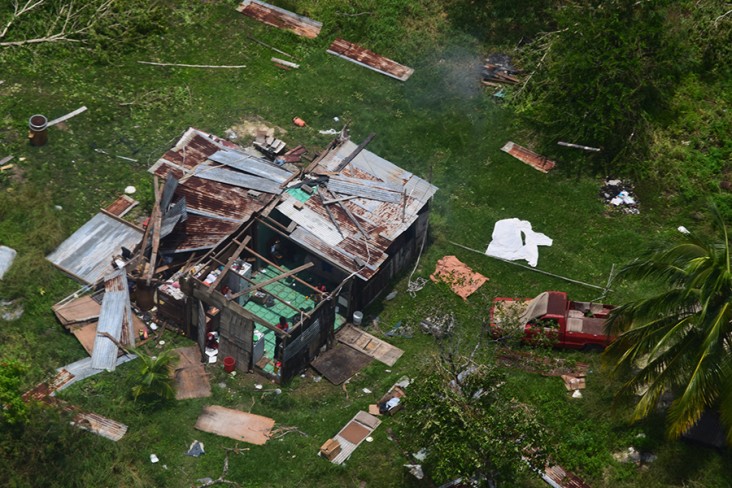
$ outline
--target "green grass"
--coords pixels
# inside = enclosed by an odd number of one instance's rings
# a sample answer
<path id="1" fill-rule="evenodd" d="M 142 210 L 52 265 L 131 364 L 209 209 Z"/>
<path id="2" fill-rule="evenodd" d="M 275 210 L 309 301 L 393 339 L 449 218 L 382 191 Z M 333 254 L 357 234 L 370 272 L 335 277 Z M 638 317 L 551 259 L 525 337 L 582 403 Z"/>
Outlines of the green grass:
<path id="1" fill-rule="evenodd" d="M 502 48 L 481 43 L 488 37 L 466 33 L 439 14 L 440 2 L 283 2 L 278 4 L 325 22 L 320 37 L 309 40 L 257 24 L 232 11 L 237 2 L 184 2 L 169 9 L 170 28 L 141 48 L 120 51 L 105 62 L 82 50 L 44 46 L 0 53 L 6 66 L 0 87 L 0 157 L 13 153 L 17 172 L 0 178 L 0 242 L 18 250 L 16 263 L 0 284 L 0 298 L 22 298 L 26 314 L 17 321 L 0 324 L 1 356 L 20 359 L 32 368 L 26 382 L 29 387 L 59 366 L 85 356 L 82 347 L 57 322 L 49 307 L 80 286 L 51 266 L 43 257 L 128 185 L 138 187 L 139 217 L 151 209 L 151 179 L 146 170 L 189 125 L 221 135 L 228 127 L 255 116 L 284 129 L 280 136 L 292 146 L 303 142 L 313 153 L 331 141 L 317 130 L 335 128 L 334 115 L 350 123 L 353 139 L 358 142 L 371 132 L 378 133 L 368 149 L 430 180 L 440 188 L 433 202 L 430 237 L 414 276 L 428 278 L 440 256 L 453 254 L 490 280 L 465 302 L 441 284 L 428 283 L 413 299 L 406 291 L 410 269 L 393 284 L 398 297 L 366 310 L 366 321 L 379 317 L 377 335 L 400 321 L 416 330 L 412 339 L 389 338 L 406 353 L 392 369 L 376 361 L 351 380 L 346 389 L 299 376 L 277 396 L 253 389 L 263 378 L 246 375 L 226 378 L 220 368 L 212 368 L 212 398 L 175 402 L 156 410 L 130 400 L 133 362 L 72 387 L 61 397 L 79 406 L 128 424 L 126 437 L 116 444 L 83 432 L 73 434 L 75 450 L 67 462 L 18 483 L 52 486 L 190 486 L 198 478 L 220 476 L 226 448 L 236 443 L 192 428 L 204 405 L 217 404 L 275 418 L 278 425 L 295 426 L 309 436 L 292 433 L 238 455 L 231 454 L 228 478 L 247 486 L 370 486 L 418 486 L 402 465 L 408 462 L 398 446 L 387 438 L 387 428 L 401 424 L 399 415 L 384 422 L 343 467 L 316 458 L 318 447 L 358 411 L 373 403 L 403 375 L 416 376 L 425 358 L 438 348 L 434 339 L 418 331 L 419 321 L 432 311 L 452 311 L 457 319 L 456 335 L 468 350 L 481 336 L 490 304 L 494 296 L 532 296 L 548 289 L 567 290 L 575 299 L 597 299 L 599 290 L 565 282 L 468 251 L 449 242 L 484 251 L 496 220 L 518 216 L 555 240 L 553 247 L 541 249 L 538 268 L 602 287 L 612 266 L 623 264 L 657 242 L 673 239 L 678 225 L 691 226 L 688 208 L 671 211 L 651 194 L 653 185 L 642 195 L 640 216 L 609 215 L 597 198 L 600 181 L 561 173 L 541 174 L 498 150 L 508 139 L 529 145 L 509 109 L 496 104 L 477 84 L 484 54 Z M 622 410 L 611 410 L 611 384 L 598 372 L 592 373 L 584 400 L 569 400 L 558 379 L 511 374 L 511 385 L 556 434 L 558 461 L 598 486 L 726 486 L 731 456 L 662 440 L 662 419 L 628 427 Z M 415 68 L 413 77 L 404 84 L 324 53 L 335 35 L 357 42 Z M 50 128 L 46 147 L 28 147 L 26 140 L 27 119 L 36 112 L 55 117 L 84 105 L 90 110 L 69 121 L 66 128 Z M 652 437 L 658 460 L 645 471 L 613 462 L 610 453 L 627 448 L 641 431 Z M 279 55 L 249 40 L 249 34 L 296 56 L 300 70 L 280 71 L 268 59 Z M 200 64 L 247 64 L 244 70 L 198 70 L 140 65 L 139 60 Z M 616 282 L 606 302 L 620 302 L 645 291 Z M 207 454 L 198 459 L 183 455 L 194 438 L 205 442 Z M 297 115 L 309 124 L 300 129 L 289 122 Z M 139 160 L 134 163 L 103 154 L 94 149 Z M 367 11 L 376 14 L 352 17 L 339 14 Z M 161 457 L 158 465 L 148 462 L 151 452 Z"/>

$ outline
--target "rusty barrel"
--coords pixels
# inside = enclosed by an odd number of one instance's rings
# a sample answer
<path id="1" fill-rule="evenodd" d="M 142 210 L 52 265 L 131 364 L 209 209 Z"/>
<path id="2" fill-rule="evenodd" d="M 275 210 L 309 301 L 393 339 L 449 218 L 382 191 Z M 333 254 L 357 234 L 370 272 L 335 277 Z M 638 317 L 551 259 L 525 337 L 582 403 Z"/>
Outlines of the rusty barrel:
<path id="1" fill-rule="evenodd" d="M 44 115 L 36 114 L 29 118 L 29 130 L 30 128 L 29 136 L 30 144 L 34 146 L 42 146 L 46 144 L 47 140 L 47 126 L 48 120 Z"/>

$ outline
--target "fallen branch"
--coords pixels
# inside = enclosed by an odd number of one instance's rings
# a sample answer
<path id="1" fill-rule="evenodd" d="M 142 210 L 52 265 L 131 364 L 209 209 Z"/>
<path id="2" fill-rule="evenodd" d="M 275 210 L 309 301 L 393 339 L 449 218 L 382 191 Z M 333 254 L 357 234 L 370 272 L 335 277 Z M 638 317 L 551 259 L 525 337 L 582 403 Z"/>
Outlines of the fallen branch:
<path id="1" fill-rule="evenodd" d="M 557 144 L 561 146 L 573 148 L 580 149 L 587 151 L 599 152 L 602 150 L 599 148 L 591 147 L 587 146 L 570 143 L 561 141 L 560 140 Z"/>
<path id="2" fill-rule="evenodd" d="M 196 68 L 213 69 L 237 69 L 246 68 L 246 65 L 198 65 L 190 64 L 168 63 L 163 63 L 143 61 L 138 61 L 139 64 L 152 65 L 157 66 L 180 67 Z"/>
<path id="3" fill-rule="evenodd" d="M 224 447 L 224 450 L 232 452 L 235 454 L 241 454 L 247 451 L 250 451 L 250 448 L 239 448 L 238 443 L 232 448 L 228 448 Z"/>
<path id="4" fill-rule="evenodd" d="M 282 426 L 272 430 L 270 434 L 270 438 L 275 439 L 281 438 L 290 433 L 295 432 L 300 434 L 305 437 L 309 435 L 301 431 L 297 428 L 293 426 Z"/>

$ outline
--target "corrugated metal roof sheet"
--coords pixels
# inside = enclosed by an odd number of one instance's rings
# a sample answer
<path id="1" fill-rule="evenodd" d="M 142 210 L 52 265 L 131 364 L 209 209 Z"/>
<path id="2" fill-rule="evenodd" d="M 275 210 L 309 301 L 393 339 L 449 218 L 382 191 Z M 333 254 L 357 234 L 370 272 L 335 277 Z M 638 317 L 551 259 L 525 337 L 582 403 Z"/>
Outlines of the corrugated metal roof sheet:
<path id="1" fill-rule="evenodd" d="M 414 69 L 403 65 L 346 40 L 337 38 L 332 43 L 327 52 L 385 75 L 405 82 L 413 73 Z"/>
<path id="2" fill-rule="evenodd" d="M 249 194 L 248 189 L 280 193 L 279 184 L 273 181 L 290 178 L 289 172 L 250 156 L 238 145 L 190 127 L 173 147 L 148 170 L 163 179 L 171 174 L 178 182 L 175 192 L 175 200 L 185 198 L 188 219 L 183 223 L 179 223 L 161 243 L 161 251 L 169 253 L 185 252 L 212 248 L 268 203 L 269 199 L 266 195 L 257 197 Z M 249 174 L 219 166 L 213 166 L 211 157 L 231 168 L 242 167 Z M 269 178 L 262 178 L 261 174 L 267 174 Z"/>
<path id="3" fill-rule="evenodd" d="M 106 333 L 118 341 L 124 343 L 123 336 L 134 345 L 134 333 L 132 329 L 132 316 L 127 279 L 125 270 L 119 270 L 105 277 L 105 292 L 102 303 L 97 328 L 97 336 L 95 340 L 93 349 L 91 367 L 97 369 L 115 370 L 118 353 L 118 346 L 111 340 L 102 334 Z"/>
<path id="4" fill-rule="evenodd" d="M 140 241 L 143 234 L 142 230 L 130 224 L 103 213 L 98 213 L 87 222 L 47 256 L 48 260 L 65 272 L 88 284 L 93 284 L 112 271 L 112 257 L 121 253 L 121 246 L 132 250 Z"/>
<path id="5" fill-rule="evenodd" d="M 320 197 L 309 198 L 298 211 L 287 199 L 276 208 L 299 225 L 289 237 L 345 271 L 354 272 L 363 279 L 368 280 L 388 258 L 386 252 L 392 242 L 410 227 L 416 220 L 420 211 L 437 191 L 437 187 L 367 150 L 362 150 L 337 176 L 330 175 L 328 186 L 335 199 L 347 193 L 351 195 L 359 193 L 360 197 L 344 201 L 339 204 L 329 204 L 328 208 L 336 221 L 343 237 L 333 233 L 335 229 Z M 334 172 L 340 163 L 356 149 L 357 144 L 347 141 L 327 154 L 312 170 L 312 174 L 328 174 Z M 399 197 L 386 202 L 380 199 L 390 193 Z M 340 205 L 348 209 L 358 222 L 358 227 Z M 363 236 L 361 229 L 367 234 L 368 240 Z"/>
<path id="6" fill-rule="evenodd" d="M 296 34 L 308 38 L 316 38 L 322 27 L 322 23 L 269 4 L 258 0 L 244 0 L 237 9 L 240 12 L 249 17 L 274 27 L 291 31 Z"/>
<path id="7" fill-rule="evenodd" d="M 265 159 L 259 158 L 239 151 L 229 150 L 221 150 L 209 157 L 210 160 L 224 164 L 248 173 L 280 183 L 283 183 L 291 177 L 292 173 L 271 163 Z"/>
<path id="8" fill-rule="evenodd" d="M 243 173 L 239 171 L 234 171 L 224 168 L 205 164 L 196 168 L 193 174 L 200 178 L 226 184 L 273 194 L 279 194 L 281 190 L 279 184 L 271 180 L 256 176 Z"/>

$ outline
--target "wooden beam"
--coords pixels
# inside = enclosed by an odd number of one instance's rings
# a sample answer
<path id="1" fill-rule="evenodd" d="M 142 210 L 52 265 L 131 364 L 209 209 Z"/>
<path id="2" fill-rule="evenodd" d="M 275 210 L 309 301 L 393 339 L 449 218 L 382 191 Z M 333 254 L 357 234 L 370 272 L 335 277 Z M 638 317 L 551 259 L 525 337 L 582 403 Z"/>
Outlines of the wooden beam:
<path id="1" fill-rule="evenodd" d="M 270 279 L 266 280 L 255 285 L 247 289 L 230 296 L 229 295 L 229 299 L 234 299 L 247 293 L 253 292 L 266 286 L 270 284 L 278 281 L 314 266 L 314 263 L 308 262 L 306 264 Z"/>
<path id="2" fill-rule="evenodd" d="M 275 332 L 288 338 L 292 336 L 289 333 L 266 321 L 257 316 L 253 313 L 247 310 L 236 302 L 227 300 L 224 296 L 214 290 L 211 290 L 200 282 L 196 280 L 193 285 L 193 297 L 214 305 L 218 308 L 222 309 L 226 308 L 239 315 L 247 319 L 257 323 Z"/>
<path id="3" fill-rule="evenodd" d="M 344 201 L 350 200 L 352 199 L 359 198 L 358 196 L 352 195 L 348 196 L 331 200 L 323 200 L 323 204 L 325 205 L 329 205 L 334 203 L 338 203 Z"/>
<path id="4" fill-rule="evenodd" d="M 350 154 L 340 163 L 336 169 L 336 172 L 340 172 L 371 142 L 376 135 L 376 133 L 370 133 L 364 141 Z"/>
<path id="5" fill-rule="evenodd" d="M 154 177 L 155 202 L 153 212 L 155 217 L 152 241 L 152 249 L 150 259 L 150 267 L 147 274 L 146 279 L 147 284 L 150 285 L 150 282 L 154 273 L 158 250 L 159 246 L 162 217 L 162 211 L 160 208 L 161 190 L 158 177 Z M 148 226 L 151 224 L 149 221 Z"/>
<path id="6" fill-rule="evenodd" d="M 210 286 L 211 289 L 216 289 L 219 284 L 223 279 L 228 272 L 235 261 L 251 239 L 251 236 L 246 236 L 242 242 L 238 243 L 238 247 L 234 252 L 229 258 L 224 268 L 221 272 Z"/>
<path id="7" fill-rule="evenodd" d="M 317 189 L 319 198 L 320 198 L 327 213 L 331 221 L 338 231 L 341 236 L 345 237 L 337 221 L 331 211 L 326 204 L 324 197 L 323 197 L 321 188 L 318 185 Z"/>
<path id="8" fill-rule="evenodd" d="M 252 249 L 246 247 L 246 250 L 256 257 L 260 259 L 266 263 L 274 267 L 282 273 L 286 273 L 287 271 L 280 267 L 280 266 L 261 255 Z M 321 291 L 296 276 L 293 276 L 293 279 L 302 284 L 308 288 L 314 291 L 319 293 Z"/>

